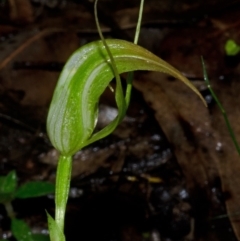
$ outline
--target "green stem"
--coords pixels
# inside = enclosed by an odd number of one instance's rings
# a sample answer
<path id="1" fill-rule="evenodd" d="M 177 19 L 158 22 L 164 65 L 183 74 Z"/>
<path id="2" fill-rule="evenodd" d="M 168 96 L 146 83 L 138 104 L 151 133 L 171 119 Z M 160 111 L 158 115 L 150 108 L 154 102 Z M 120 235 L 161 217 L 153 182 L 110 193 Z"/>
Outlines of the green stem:
<path id="1" fill-rule="evenodd" d="M 139 12 L 138 20 L 136 28 L 134 40 L 134 44 L 137 44 L 138 42 L 140 32 L 141 28 L 142 17 L 143 13 L 144 0 L 141 0 Z"/>
<path id="2" fill-rule="evenodd" d="M 66 210 L 66 206 L 68 198 L 70 183 L 72 164 L 72 157 L 70 156 L 66 156 L 60 155 L 60 157 L 58 163 L 56 181 L 55 203 L 56 207 L 55 218 L 56 223 L 62 232 L 63 232 L 64 228 L 64 219 Z"/>
<path id="3" fill-rule="evenodd" d="M 94 12 L 96 24 L 99 34 L 100 37 L 107 52 L 110 59 L 110 63 L 116 80 L 116 88 L 115 99 L 117 103 L 118 101 L 117 105 L 120 107 L 119 109 L 117 118 L 119 122 L 123 119 L 126 113 L 127 107 L 126 103 L 126 99 L 124 98 L 123 89 L 122 87 L 120 75 L 119 75 L 115 61 L 111 52 L 109 48 L 101 31 L 100 26 L 98 19 L 97 8 L 97 4 L 98 0 L 95 0 L 94 8 Z"/>
<path id="4" fill-rule="evenodd" d="M 230 213 L 226 214 L 220 215 L 213 218 L 210 219 L 213 220 L 219 219 L 232 217 L 239 216 L 240 214 L 239 210 L 238 212 L 232 213 L 228 214 Z"/>
<path id="5" fill-rule="evenodd" d="M 138 20 L 136 28 L 134 40 L 134 44 L 137 44 L 138 42 L 140 32 L 141 28 L 142 17 L 143 13 L 144 0 L 141 0 L 139 12 Z M 127 76 L 127 82 L 126 95 L 125 99 L 126 101 L 126 105 L 128 108 L 130 101 L 132 88 L 132 84 L 134 76 L 134 72 L 129 72 Z"/>
<path id="6" fill-rule="evenodd" d="M 204 79 L 206 83 L 209 90 L 221 111 L 225 121 L 227 127 L 232 140 L 239 155 L 240 157 L 240 148 L 235 136 L 232 128 L 227 115 L 225 110 L 222 105 L 215 93 L 211 87 L 207 73 L 205 64 L 202 56 L 201 58 L 203 68 L 204 78 Z"/>
<path id="7" fill-rule="evenodd" d="M 120 83 L 121 81 L 120 76 L 118 72 L 116 64 L 112 54 L 109 48 L 101 31 L 100 25 L 98 19 L 97 6 L 98 0 L 95 0 L 94 7 L 94 13 L 96 21 L 96 25 L 98 30 L 99 35 L 105 47 L 107 52 L 110 59 L 111 66 L 117 83 L 119 82 Z M 119 91 L 123 92 L 122 88 L 120 88 Z M 121 86 L 120 84 L 119 86 Z"/>
<path id="8" fill-rule="evenodd" d="M 12 203 L 11 202 L 8 202 L 4 203 L 5 208 L 7 212 L 9 218 L 10 217 L 11 219 L 15 218 L 15 213 L 13 209 Z"/>

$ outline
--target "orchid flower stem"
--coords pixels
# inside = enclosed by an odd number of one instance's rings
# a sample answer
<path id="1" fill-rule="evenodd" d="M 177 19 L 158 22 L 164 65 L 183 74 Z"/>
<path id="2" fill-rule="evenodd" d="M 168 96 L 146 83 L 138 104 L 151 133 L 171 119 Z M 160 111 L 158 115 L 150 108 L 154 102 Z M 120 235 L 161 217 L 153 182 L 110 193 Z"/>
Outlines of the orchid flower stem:
<path id="1" fill-rule="evenodd" d="M 136 28 L 134 40 L 134 44 L 137 44 L 138 42 L 140 32 L 141 28 L 142 17 L 143 13 L 144 0 L 141 0 L 139 12 L 138 20 Z M 126 95 L 125 99 L 126 101 L 126 105 L 128 108 L 130 101 L 131 98 L 132 84 L 134 76 L 134 72 L 129 72 L 127 76 L 127 82 Z"/>
<path id="2" fill-rule="evenodd" d="M 139 12 L 138 20 L 136 28 L 134 40 L 134 44 L 137 44 L 138 42 L 140 32 L 141 28 L 142 17 L 143 13 L 144 0 L 141 0 Z"/>
<path id="3" fill-rule="evenodd" d="M 56 207 L 55 220 L 61 231 L 65 230 L 64 229 L 64 219 L 66 210 L 66 206 L 68 198 L 69 190 L 70 186 L 70 182 L 72 166 L 72 157 L 70 156 L 66 156 L 60 155 L 60 156 L 57 169 L 56 183 L 55 202 Z"/>

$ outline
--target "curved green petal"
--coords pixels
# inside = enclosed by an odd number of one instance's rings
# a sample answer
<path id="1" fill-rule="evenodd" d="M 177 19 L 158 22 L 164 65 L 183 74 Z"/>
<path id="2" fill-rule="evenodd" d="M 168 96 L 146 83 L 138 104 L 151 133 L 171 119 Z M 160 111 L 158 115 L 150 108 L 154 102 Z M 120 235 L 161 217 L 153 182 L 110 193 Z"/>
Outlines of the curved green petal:
<path id="1" fill-rule="evenodd" d="M 119 114 L 113 122 L 96 134 L 92 134 L 96 124 L 97 116 L 98 102 L 101 95 L 114 77 L 109 57 L 104 46 L 101 41 L 96 41 L 83 46 L 70 57 L 63 70 L 55 89 L 47 120 L 47 130 L 51 141 L 55 148 L 65 155 L 72 155 L 83 147 L 97 140 L 106 136 L 111 133 L 122 119 L 126 110 L 126 103 L 120 91 L 116 90 L 115 95 L 116 100 L 119 110 Z M 140 70 L 158 71 L 166 73 L 182 81 L 188 86 L 205 102 L 198 90 L 177 70 L 169 64 L 145 49 L 130 42 L 120 40 L 112 39 L 106 41 L 113 56 L 119 73 Z"/>

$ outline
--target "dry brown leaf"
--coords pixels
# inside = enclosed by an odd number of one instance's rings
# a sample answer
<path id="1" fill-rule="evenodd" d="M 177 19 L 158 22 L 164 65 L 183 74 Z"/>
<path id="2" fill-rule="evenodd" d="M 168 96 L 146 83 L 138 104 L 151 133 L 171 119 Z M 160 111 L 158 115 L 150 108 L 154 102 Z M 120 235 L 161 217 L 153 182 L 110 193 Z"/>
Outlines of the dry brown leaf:
<path id="1" fill-rule="evenodd" d="M 240 189 L 238 183 L 240 183 L 240 160 L 230 138 L 222 117 L 219 111 L 210 116 L 208 109 L 204 107 L 197 97 L 177 81 L 169 81 L 167 78 L 155 73 L 151 73 L 140 79 L 134 82 L 135 87 L 143 93 L 145 99 L 150 105 L 154 109 L 156 118 L 163 129 L 168 139 L 173 146 L 174 151 L 178 161 L 185 175 L 189 188 L 192 190 L 197 187 L 205 188 L 210 193 L 216 178 L 220 175 L 222 186 L 222 190 L 230 195 L 230 198 L 226 199 L 226 205 L 230 220 L 232 224 L 236 236 L 240 238 L 240 230 L 239 225 L 240 217 L 230 215 L 239 211 Z M 236 122 L 232 124 L 238 136 L 240 136 L 240 129 L 235 128 Z M 238 118 L 234 112 L 234 118 Z"/>

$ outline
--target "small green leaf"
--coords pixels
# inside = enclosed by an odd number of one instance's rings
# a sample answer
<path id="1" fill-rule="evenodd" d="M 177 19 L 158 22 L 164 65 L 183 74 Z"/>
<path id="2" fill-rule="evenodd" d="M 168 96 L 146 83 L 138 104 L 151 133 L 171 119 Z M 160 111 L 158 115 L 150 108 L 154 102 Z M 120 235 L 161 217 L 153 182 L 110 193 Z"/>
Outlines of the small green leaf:
<path id="1" fill-rule="evenodd" d="M 23 220 L 16 219 L 12 219 L 11 222 L 11 229 L 14 236 L 18 241 L 34 241 L 30 228 Z"/>
<path id="2" fill-rule="evenodd" d="M 12 171 L 5 176 L 0 176 L 0 203 L 3 203 L 12 201 L 17 184 L 17 179 L 16 172 L 14 171 Z"/>
<path id="3" fill-rule="evenodd" d="M 15 197 L 18 198 L 25 198 L 38 197 L 54 193 L 55 189 L 55 185 L 51 183 L 47 182 L 39 181 L 32 181 L 34 182 L 29 182 L 24 184 L 18 188 L 15 194 Z"/>
<path id="4" fill-rule="evenodd" d="M 233 56 L 237 55 L 240 51 L 240 47 L 234 40 L 230 39 L 226 42 L 225 46 L 225 50 L 227 55 L 229 56 Z"/>
<path id="5" fill-rule="evenodd" d="M 14 192 L 17 185 L 17 180 L 16 173 L 15 171 L 11 171 L 7 176 L 1 176 L 0 179 L 0 193 L 12 193 Z"/>
<path id="6" fill-rule="evenodd" d="M 66 64 L 62 72 L 56 87 L 51 104 L 47 120 L 47 131 L 50 139 L 55 148 L 60 151 L 62 155 L 71 156 L 80 149 L 108 135 L 113 131 L 123 118 L 125 114 L 127 106 L 125 99 L 121 92 L 121 87 L 117 82 L 117 87 L 115 91 L 115 97 L 119 113 L 115 120 L 99 132 L 93 134 L 97 119 L 98 107 L 99 98 L 107 87 L 114 76 L 112 68 L 110 64 L 110 59 L 105 47 L 101 41 L 96 41 L 83 46 L 77 50 L 70 58 Z M 118 72 L 121 73 L 139 70 L 157 71 L 166 73 L 182 81 L 188 86 L 205 102 L 198 90 L 177 70 L 169 64 L 164 61 L 147 50 L 130 42 L 120 40 L 112 39 L 106 41 L 114 59 Z"/>
<path id="7" fill-rule="evenodd" d="M 51 241 L 65 241 L 65 237 L 63 233 L 58 226 L 54 219 L 47 213 L 48 225 L 49 230 L 50 238 Z"/>

